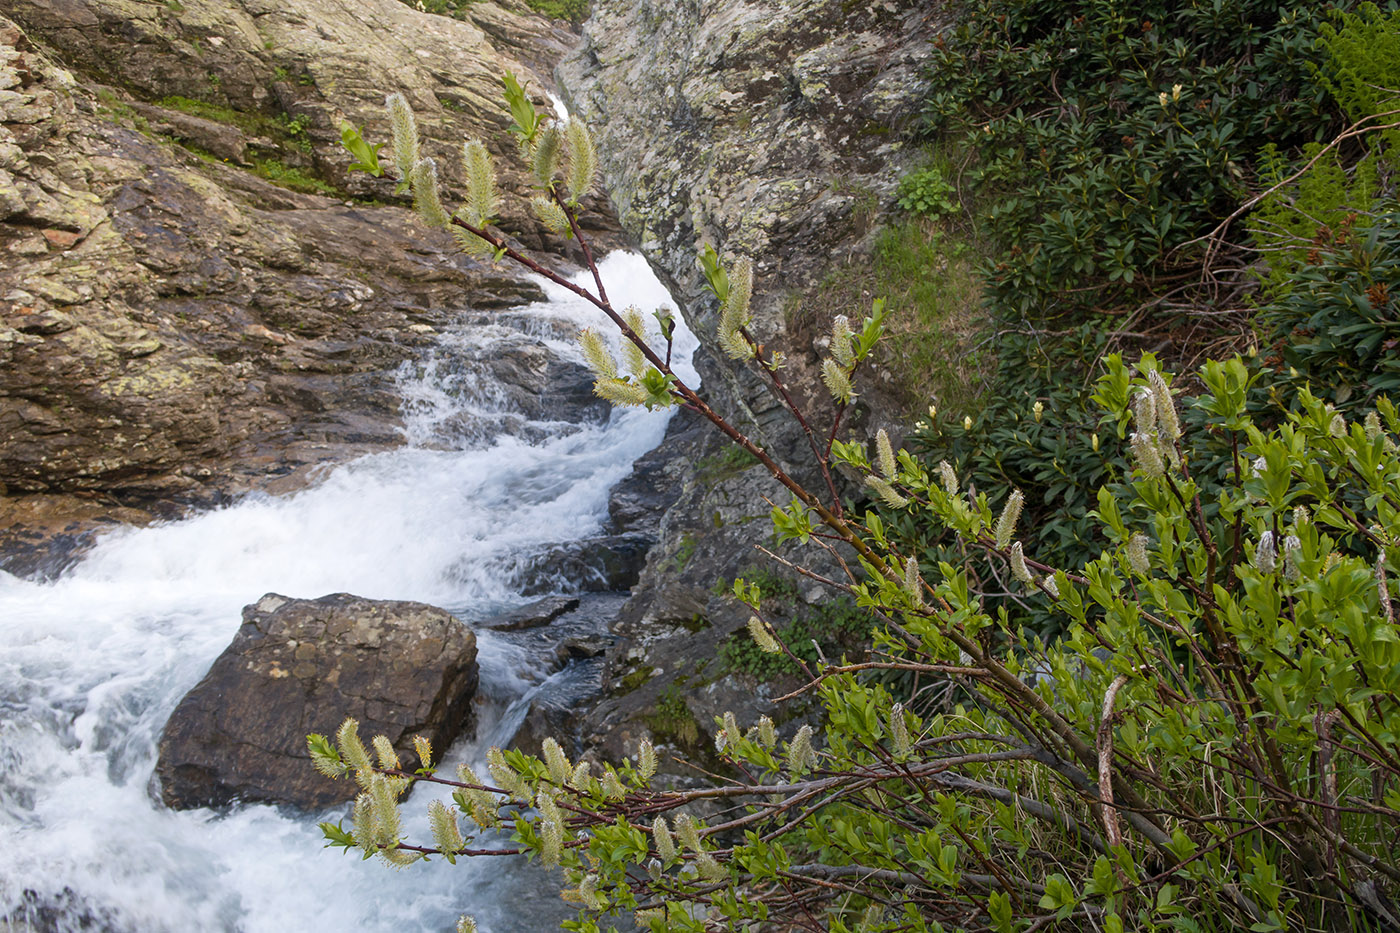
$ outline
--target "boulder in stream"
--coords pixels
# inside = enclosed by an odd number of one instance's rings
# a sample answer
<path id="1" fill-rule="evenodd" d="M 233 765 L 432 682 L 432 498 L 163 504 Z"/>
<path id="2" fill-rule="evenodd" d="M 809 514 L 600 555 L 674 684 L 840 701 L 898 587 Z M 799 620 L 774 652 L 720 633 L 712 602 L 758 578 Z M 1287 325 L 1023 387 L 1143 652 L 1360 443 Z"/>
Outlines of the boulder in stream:
<path id="1" fill-rule="evenodd" d="M 359 720 L 362 737 L 386 734 L 398 750 L 409 752 L 414 734 L 426 735 L 437 749 L 445 749 L 466 727 L 477 682 L 476 639 L 471 629 L 444 610 L 416 602 L 370 600 L 342 593 L 307 601 L 269 594 L 243 610 L 243 623 L 233 641 L 173 712 L 160 741 L 157 772 L 162 800 L 174 809 L 224 805 L 237 800 L 288 804 L 318 810 L 353 798 L 357 786 L 351 780 L 331 781 L 314 771 L 305 747 L 308 732 L 332 733 L 348 715 Z"/>

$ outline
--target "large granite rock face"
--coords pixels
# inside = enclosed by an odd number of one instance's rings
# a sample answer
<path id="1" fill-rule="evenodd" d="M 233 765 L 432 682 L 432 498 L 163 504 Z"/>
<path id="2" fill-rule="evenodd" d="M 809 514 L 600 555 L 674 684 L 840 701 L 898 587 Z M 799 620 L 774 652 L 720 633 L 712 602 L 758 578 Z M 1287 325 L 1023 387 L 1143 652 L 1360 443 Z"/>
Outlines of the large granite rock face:
<path id="1" fill-rule="evenodd" d="M 164 803 L 176 809 L 223 805 L 236 800 L 281 803 L 316 810 L 354 798 L 354 781 L 330 781 L 313 770 L 305 745 L 308 733 L 332 734 L 347 716 L 357 718 L 364 740 L 382 733 L 412 762 L 412 737 L 419 733 L 443 750 L 467 727 L 477 679 L 476 638 L 468 627 L 443 610 L 420 603 L 367 600 L 344 593 L 301 601 L 270 594 L 244 609 L 242 627 L 202 681 L 184 697 L 170 719 L 160 741 L 157 771 Z"/>
<path id="2" fill-rule="evenodd" d="M 925 51 L 951 19 L 950 8 L 917 0 L 892 0 L 855 4 L 837 0 L 682 0 L 596 0 L 580 46 L 556 71 L 567 100 L 596 130 L 605 178 L 624 230 L 636 238 L 703 344 L 697 360 L 707 397 L 795 473 L 813 482 L 804 437 L 753 367 L 727 365 L 713 337 L 717 310 L 695 263 L 701 244 L 710 243 L 723 255 L 752 257 L 756 273 L 753 332 L 790 361 L 784 372 L 794 395 L 824 433 L 829 405 L 817 377 L 818 345 L 837 312 L 859 319 L 869 308 L 832 308 L 822 301 L 820 282 L 834 264 L 869 250 L 872 232 L 891 207 L 894 184 L 910 162 L 899 132 L 919 111 Z M 723 442 L 696 438 L 672 452 L 683 466 L 681 490 L 615 631 L 619 640 L 609 649 L 604 680 L 610 697 L 580 716 L 583 740 L 611 758 L 633 753 L 641 737 L 680 739 L 679 759 L 701 755 L 714 715 L 733 708 L 743 721 L 772 712 L 771 686 L 724 667 L 716 656 L 727 639 L 743 636 L 747 612 L 714 592 L 715 583 L 757 565 L 780 570 L 753 548 L 770 537 L 769 508 L 789 497 L 764 471 L 744 467 Z M 659 703 L 684 698 L 689 726 L 657 736 Z M 875 398 L 886 375 L 876 365 L 863 371 L 862 393 Z M 822 568 L 823 557 L 814 552 L 791 557 Z M 860 410 L 846 424 L 866 429 Z M 804 598 L 825 598 L 804 583 Z"/>
<path id="3" fill-rule="evenodd" d="M 508 147 L 494 105 L 500 72 L 512 69 L 539 92 L 551 85 L 547 69 L 571 36 L 514 1 L 473 3 L 470 24 L 421 13 L 393 0 L 372 0 L 349 8 L 316 0 L 271 4 L 206 0 L 164 4 L 104 0 L 16 0 L 0 19 L 0 545 L 7 569 L 21 573 L 54 570 L 104 522 L 172 517 L 253 488 L 277 492 L 295 488 L 319 465 L 403 442 L 393 372 L 465 311 L 488 314 L 544 295 L 514 270 L 464 258 L 449 236 L 418 225 L 390 179 L 348 178 L 335 124 L 343 114 L 359 121 L 370 138 L 384 139 L 383 93 L 402 89 L 419 109 L 428 147 L 452 178 L 462 137 L 479 136 Z M 330 195 L 300 193 L 272 183 L 238 162 L 258 162 L 262 176 L 295 169 Z M 530 246 L 557 249 L 547 262 L 565 262 L 566 248 L 521 219 L 519 228 Z M 532 359 L 516 373 L 522 398 L 546 364 Z M 179 111 L 196 100 L 224 122 Z"/>

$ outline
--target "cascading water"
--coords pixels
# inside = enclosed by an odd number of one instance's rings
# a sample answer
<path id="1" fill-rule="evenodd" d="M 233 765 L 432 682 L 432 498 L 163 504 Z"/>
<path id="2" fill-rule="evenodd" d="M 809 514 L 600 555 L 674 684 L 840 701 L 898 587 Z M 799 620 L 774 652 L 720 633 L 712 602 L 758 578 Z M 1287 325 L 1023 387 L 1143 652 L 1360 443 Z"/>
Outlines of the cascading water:
<path id="1" fill-rule="evenodd" d="M 433 357 L 405 370 L 401 379 L 409 444 L 338 467 L 317 486 L 283 498 L 259 496 L 180 522 L 110 534 L 80 563 L 52 583 L 25 581 L 0 573 L 0 897 L 0 929 L 150 931 L 445 930 L 467 911 L 492 933 L 557 928 L 557 881 L 500 860 L 419 864 L 401 872 L 322 848 L 316 818 L 259 805 L 172 813 L 153 801 L 150 786 L 160 732 L 171 711 L 237 631 L 241 607 L 268 592 L 310 598 L 333 592 L 429 602 L 473 620 L 523 601 L 504 569 L 539 548 L 598 532 L 610 490 L 665 433 L 666 414 L 616 410 L 604 424 L 572 424 L 522 416 L 468 364 L 488 355 L 494 342 L 529 333 L 561 358 L 578 360 L 572 332 L 587 325 L 611 333 L 603 315 L 564 289 L 543 282 L 550 300 L 447 332 Z M 511 702 L 539 683 L 543 664 L 503 637 L 479 631 L 483 739 L 501 740 L 491 729 Z M 652 310 L 670 299 L 640 257 L 614 253 L 601 266 L 613 301 Z M 688 378 L 693 336 L 677 328 L 676 368 Z M 423 812 L 430 796 L 422 790 L 406 805 L 406 815 Z M 484 748 L 464 741 L 452 756 L 476 759 Z"/>

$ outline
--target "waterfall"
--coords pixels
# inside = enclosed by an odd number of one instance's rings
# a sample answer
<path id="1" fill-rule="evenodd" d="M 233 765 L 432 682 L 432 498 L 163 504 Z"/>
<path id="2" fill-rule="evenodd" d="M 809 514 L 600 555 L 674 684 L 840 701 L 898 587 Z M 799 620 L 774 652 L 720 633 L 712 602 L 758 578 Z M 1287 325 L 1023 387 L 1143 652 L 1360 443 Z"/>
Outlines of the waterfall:
<path id="1" fill-rule="evenodd" d="M 262 805 L 174 813 L 156 803 L 150 788 L 160 733 L 173 708 L 235 635 L 242 607 L 270 591 L 307 599 L 342 590 L 366 597 L 420 600 L 445 607 L 469 622 L 524 602 L 507 571 L 534 550 L 594 534 L 603 526 L 609 491 L 664 434 L 667 413 L 616 410 L 601 423 L 569 423 L 524 413 L 482 373 L 493 346 L 528 336 L 564 359 L 579 360 L 573 333 L 588 325 L 612 333 L 604 316 L 566 290 L 543 281 L 548 301 L 491 315 L 466 314 L 429 355 L 399 373 L 407 445 L 336 467 L 314 486 L 281 498 L 254 494 L 229 507 L 157 526 L 117 530 L 103 537 L 82 561 L 51 582 L 26 581 L 0 572 L 0 839 L 0 930 L 161 931 L 450 930 L 460 912 L 473 913 L 485 933 L 545 930 L 570 913 L 557 904 L 558 879 L 505 860 L 420 863 L 400 872 L 323 847 L 315 822 L 345 813 L 308 815 Z M 489 735 L 512 702 L 538 686 L 548 668 L 505 635 L 478 632 L 482 691 L 479 734 Z M 640 256 L 614 253 L 601 264 L 606 286 L 619 307 L 634 303 L 647 312 L 670 301 Z M 689 381 L 693 336 L 677 328 L 676 367 Z M 411 836 L 427 838 L 426 823 L 413 821 L 431 798 L 425 789 L 407 803 Z M 471 739 L 457 743 L 448 760 L 479 757 L 485 750 Z"/>

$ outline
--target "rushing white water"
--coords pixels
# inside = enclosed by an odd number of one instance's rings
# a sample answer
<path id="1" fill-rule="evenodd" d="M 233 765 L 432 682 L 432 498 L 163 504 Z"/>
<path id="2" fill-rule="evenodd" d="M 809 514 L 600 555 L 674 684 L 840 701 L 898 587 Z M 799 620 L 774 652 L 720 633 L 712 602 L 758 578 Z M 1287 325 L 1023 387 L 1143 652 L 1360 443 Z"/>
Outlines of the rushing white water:
<path id="1" fill-rule="evenodd" d="M 434 358 L 403 371 L 408 446 L 338 467 L 316 487 L 283 498 L 256 497 L 175 523 L 108 534 L 83 561 L 52 583 L 27 582 L 0 573 L 0 839 L 0 930 L 247 931 L 450 929 L 460 912 L 471 912 L 490 933 L 539 930 L 554 925 L 554 883 L 535 872 L 491 862 L 416 865 L 399 873 L 322 847 L 315 819 L 265 806 L 172 813 L 153 801 L 150 787 L 159 735 L 170 713 L 236 633 L 242 607 L 268 592 L 309 598 L 343 590 L 367 597 L 422 600 L 476 618 L 522 601 L 506 572 L 523 553 L 597 532 L 605 517 L 608 492 L 640 455 L 661 441 L 665 414 L 618 410 L 604 426 L 535 421 L 514 435 L 462 437 L 444 429 L 455 413 L 490 414 L 500 395 L 451 362 L 525 330 L 565 358 L 578 359 L 571 332 L 588 325 L 610 333 L 603 315 L 565 290 L 544 282 L 550 300 L 446 333 Z M 480 634 L 481 692 L 493 698 L 495 714 L 539 679 L 529 660 L 505 640 Z M 602 266 L 613 301 L 652 310 L 670 299 L 640 257 L 614 253 Z M 676 367 L 687 375 L 693 336 L 677 334 Z M 466 743 L 453 754 L 474 757 L 480 750 Z M 407 809 L 419 813 L 429 798 L 420 794 Z M 490 708 L 480 716 L 484 732 L 493 716 Z"/>

